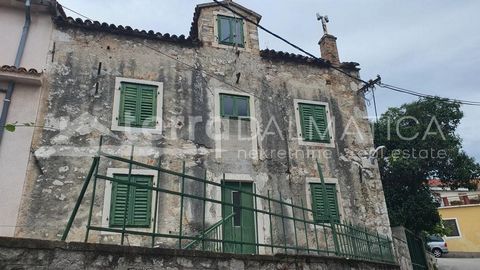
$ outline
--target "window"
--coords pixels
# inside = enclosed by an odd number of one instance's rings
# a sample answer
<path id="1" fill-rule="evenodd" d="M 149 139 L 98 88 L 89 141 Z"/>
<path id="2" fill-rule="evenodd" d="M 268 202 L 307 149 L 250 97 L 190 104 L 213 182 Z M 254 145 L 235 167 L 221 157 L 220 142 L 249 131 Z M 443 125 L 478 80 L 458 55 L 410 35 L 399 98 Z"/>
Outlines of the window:
<path id="1" fill-rule="evenodd" d="M 241 19 L 219 15 L 217 16 L 218 28 L 218 40 L 219 44 L 230 45 L 234 45 L 244 47 L 244 41 L 243 20 Z"/>
<path id="2" fill-rule="evenodd" d="M 157 123 L 157 103 L 158 87 L 153 85 L 147 85 L 123 82 L 121 82 L 121 89 L 118 120 L 118 126 L 124 126 L 146 128 L 155 128 Z"/>
<path id="3" fill-rule="evenodd" d="M 123 220 L 125 216 L 125 210 L 126 212 L 126 226 L 131 227 L 150 227 L 152 191 L 149 189 L 130 186 L 130 190 L 128 193 L 128 201 L 127 198 L 127 185 L 113 182 L 112 187 L 110 211 L 110 227 L 116 227 L 123 226 Z M 153 181 L 153 176 L 147 175 L 130 175 L 130 182 L 150 186 L 151 188 Z M 113 178 L 125 181 L 128 181 L 128 174 L 114 174 Z"/>
<path id="4" fill-rule="evenodd" d="M 250 115 L 249 97 L 245 96 L 234 95 L 226 94 L 220 94 L 220 101 L 221 115 L 222 117 L 239 118 L 248 118 Z"/>
<path id="5" fill-rule="evenodd" d="M 304 141 L 315 142 L 330 143 L 330 136 L 328 128 L 327 113 L 326 105 L 299 103 L 298 108 L 300 116 L 301 134 Z"/>
<path id="6" fill-rule="evenodd" d="M 330 222 L 330 219 L 327 215 L 327 209 L 325 206 L 324 194 L 322 184 L 318 183 L 312 183 L 310 184 L 312 199 L 312 209 L 314 217 L 314 221 L 317 223 L 321 223 Z M 332 218 L 334 222 L 339 222 L 340 220 L 338 204 L 336 189 L 336 184 L 325 183 L 326 195 L 326 200 L 328 209 Z"/>
<path id="7" fill-rule="evenodd" d="M 457 221 L 456 219 L 444 219 L 443 222 L 444 227 L 448 229 L 449 229 L 450 232 L 445 236 L 447 237 L 460 237 L 460 233 Z"/>

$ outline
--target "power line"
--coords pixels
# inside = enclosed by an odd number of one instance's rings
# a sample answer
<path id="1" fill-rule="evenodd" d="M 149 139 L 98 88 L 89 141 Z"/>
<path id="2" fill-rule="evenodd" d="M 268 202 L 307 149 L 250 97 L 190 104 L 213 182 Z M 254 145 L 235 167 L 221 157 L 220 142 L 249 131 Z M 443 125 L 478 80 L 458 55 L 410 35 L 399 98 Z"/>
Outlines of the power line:
<path id="1" fill-rule="evenodd" d="M 402 93 L 429 99 L 439 99 L 445 101 L 445 102 L 458 103 L 465 105 L 476 106 L 480 106 L 480 102 L 466 100 L 446 98 L 431 95 L 383 83 L 379 82 L 379 77 L 374 81 L 367 82 L 348 73 L 339 68 L 335 67 L 330 63 L 329 67 L 351 78 L 364 83 L 366 85 L 361 88 L 367 90 L 372 83 L 373 83 L 383 88 Z M 300 47 L 294 44 L 257 23 L 244 16 L 225 4 L 221 3 L 217 0 L 212 0 L 217 4 L 229 10 L 238 16 L 270 34 L 298 50 L 320 62 L 327 63 L 324 59 L 319 58 L 306 51 Z M 273 104 L 270 100 L 255 95 L 249 92 L 244 90 L 239 87 L 228 82 L 219 76 L 203 71 L 202 72 L 206 75 L 219 81 L 237 90 L 248 94 Z M 184 62 L 153 47 L 143 44 L 144 46 L 156 52 L 180 63 L 192 69 L 197 69 L 195 66 Z M 91 20 L 90 18 L 74 10 L 62 5 L 62 7 L 78 15 Z"/>
<path id="2" fill-rule="evenodd" d="M 250 19 L 228 6 L 222 3 L 217 0 L 213 0 L 214 2 L 230 11 L 239 16 L 243 19 L 255 25 L 269 34 L 282 41 L 305 54 L 315 59 L 315 60 L 327 63 L 324 59 L 319 58 L 277 34 L 269 30 L 258 23 Z M 437 97 L 432 95 L 425 94 L 411 90 L 406 89 L 378 82 L 378 85 L 383 88 L 386 88 L 391 90 L 408 94 L 420 97 L 432 99 L 438 99 L 440 98 L 453 103 L 459 103 L 465 105 L 480 106 L 480 102 L 464 100 Z M 370 82 L 365 81 L 350 74 L 346 72 L 341 69 L 334 66 L 330 63 L 329 67 L 336 70 L 349 77 L 364 83 L 366 85 L 361 89 L 369 89 Z M 374 98 L 374 104 L 375 102 L 375 96 Z"/>
<path id="3" fill-rule="evenodd" d="M 93 20 L 86 16 L 67 7 L 63 5 L 59 4 L 62 8 L 66 9 L 80 16 L 93 21 Z"/>
<path id="4" fill-rule="evenodd" d="M 277 105 L 279 104 L 273 102 L 266 98 L 261 97 L 247 91 L 233 84 L 228 82 L 223 78 L 214 74 L 209 73 L 203 70 L 201 72 L 211 78 L 215 79 L 241 92 L 248 94 L 257 98 L 258 99 L 263 100 L 272 104 L 273 105 Z M 159 54 L 178 62 L 179 63 L 192 69 L 197 70 L 199 69 L 197 67 L 193 65 L 180 60 L 176 57 L 168 54 L 158 49 L 148 45 L 144 43 L 142 43 L 142 45 Z M 92 20 L 90 18 L 62 5 L 64 8 L 79 15 L 90 20 Z M 213 95 L 212 90 L 208 89 L 212 95 Z"/>
<path id="5" fill-rule="evenodd" d="M 412 90 L 407 89 L 387 84 L 382 83 L 378 83 L 377 85 L 383 88 L 398 92 L 415 96 L 423 98 L 432 99 L 440 99 L 441 101 L 453 103 L 457 103 L 465 105 L 476 106 L 480 106 L 480 102 L 458 99 L 454 99 L 441 97 L 432 95 L 426 94 Z"/>

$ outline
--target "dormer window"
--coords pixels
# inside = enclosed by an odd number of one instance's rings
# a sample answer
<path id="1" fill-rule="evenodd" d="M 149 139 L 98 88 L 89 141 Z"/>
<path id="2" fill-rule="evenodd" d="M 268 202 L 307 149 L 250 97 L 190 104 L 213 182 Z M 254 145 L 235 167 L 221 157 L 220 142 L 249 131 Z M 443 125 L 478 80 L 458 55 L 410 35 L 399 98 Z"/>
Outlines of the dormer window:
<path id="1" fill-rule="evenodd" d="M 218 43 L 224 45 L 244 47 L 244 37 L 243 20 L 238 18 L 231 17 L 220 15 L 217 16 L 218 26 Z"/>

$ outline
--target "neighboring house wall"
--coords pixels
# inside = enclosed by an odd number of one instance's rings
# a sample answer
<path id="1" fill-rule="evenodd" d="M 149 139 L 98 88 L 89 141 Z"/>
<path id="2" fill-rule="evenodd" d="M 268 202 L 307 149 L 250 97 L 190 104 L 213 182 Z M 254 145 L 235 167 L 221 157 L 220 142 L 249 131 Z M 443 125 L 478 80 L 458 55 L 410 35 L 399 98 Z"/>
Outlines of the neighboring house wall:
<path id="1" fill-rule="evenodd" d="M 413 267 L 409 251 L 409 248 L 406 235 L 405 228 L 402 226 L 398 226 L 396 227 L 392 227 L 392 235 L 393 243 L 395 251 L 396 258 L 401 270 L 411 270 L 414 268 Z"/>
<path id="2" fill-rule="evenodd" d="M 318 178 L 316 158 L 322 163 L 324 176 L 338 183 L 342 221 L 353 221 L 386 235 L 391 235 L 385 201 L 377 165 L 370 162 L 369 155 L 373 142 L 364 99 L 356 92 L 361 86 L 358 82 L 332 69 L 309 63 L 261 57 L 258 51 L 258 34 L 247 24 L 250 51 L 220 48 L 208 45 L 208 40 L 204 40 L 204 47 L 166 38 L 162 41 L 137 37 L 98 26 L 96 31 L 81 22 L 57 22 L 53 36 L 56 46 L 55 60 L 48 64 L 46 77 L 49 87 L 49 99 L 43 101 L 45 125 L 58 128 L 38 130 L 39 140 L 35 142 L 36 171 L 30 171 L 28 177 L 31 189 L 26 193 L 16 236 L 23 237 L 56 239 L 62 234 L 92 160 L 101 135 L 105 135 L 105 144 L 114 154 L 128 157 L 131 144 L 137 146 L 135 160 L 153 165 L 162 156 L 162 167 L 181 172 L 182 161 L 186 161 L 187 173 L 201 178 L 207 169 L 209 178 L 220 183 L 223 173 L 250 176 L 245 178 L 255 182 L 258 194 L 266 195 L 269 189 L 276 197 L 282 191 L 284 199 L 293 197 L 309 201 L 307 178 Z M 163 95 L 162 120 L 163 134 L 111 131 L 113 106 L 116 88 L 115 83 L 118 76 L 162 83 Z M 327 103 L 334 128 L 331 132 L 333 144 L 303 145 L 297 138 L 300 132 L 295 117 L 295 99 Z M 219 93 L 232 93 L 250 97 L 250 121 L 220 118 L 218 104 Z M 159 232 L 177 232 L 179 225 L 178 198 L 166 196 L 159 199 Z M 201 222 L 200 200 L 185 200 L 185 219 L 186 233 Z M 69 236 L 71 240 L 83 239 L 88 210 L 82 206 Z M 205 8 L 201 14 L 201 37 L 213 37 L 212 24 L 216 8 Z M 98 185 L 93 224 L 101 224 L 105 190 L 103 183 Z M 221 218 L 220 209 L 213 207 L 207 211 L 209 226 Z M 189 182 L 185 188 L 190 194 L 202 194 L 204 186 Z M 175 190 L 180 188 L 178 178 L 162 179 L 161 184 Z M 280 151 L 302 154 L 288 158 L 271 154 Z M 109 243 L 111 237 L 92 233 L 92 238 Z M 104 175 L 108 169 L 118 168 L 118 164 L 112 163 L 99 168 Z M 236 87 L 232 86 L 205 74 L 213 74 Z M 357 77 L 357 69 L 344 69 Z M 292 225 L 288 222 L 286 230 L 292 232 Z M 306 155 L 307 151 L 316 151 L 314 156 Z M 276 123 L 270 123 L 271 116 L 275 116 Z M 177 61 L 162 54 L 174 55 Z M 261 138 L 267 131 L 275 133 Z M 178 61 L 194 66 L 194 70 Z M 220 194 L 209 193 L 212 198 Z M 237 137 L 240 131 L 245 138 Z"/>
<path id="3" fill-rule="evenodd" d="M 460 236 L 446 237 L 446 241 L 450 252 L 480 252 L 480 233 L 479 229 L 480 219 L 480 204 L 475 205 L 465 205 L 445 207 L 439 208 L 439 212 L 443 220 L 455 220 L 458 227 L 459 235 Z"/>
<path id="4" fill-rule="evenodd" d="M 5 132 L 0 145 L 0 178 L 2 187 L 0 191 L 0 236 L 13 236 L 23 191 L 28 162 L 30 158 L 32 138 L 34 131 L 34 127 L 18 127 L 15 132 Z M 7 123 L 36 123 L 39 102 L 42 91 L 42 76 L 20 71 L 14 68 L 1 68 L 0 73 L 0 89 L 6 89 L 9 81 L 15 81 L 15 87 L 8 114 Z M 41 6 L 33 4 L 31 10 L 31 26 L 28 35 L 25 49 L 20 66 L 29 69 L 35 69 L 40 73 L 44 70 L 50 45 L 53 26 L 47 2 Z M 2 38 L 0 44 L 0 67 L 5 65 L 12 66 L 16 56 L 22 30 L 25 20 L 25 9 L 22 1 L 2 1 L 0 3 L 0 34 Z M 0 92 L 0 112 L 2 109 L 5 96 L 5 92 Z"/>

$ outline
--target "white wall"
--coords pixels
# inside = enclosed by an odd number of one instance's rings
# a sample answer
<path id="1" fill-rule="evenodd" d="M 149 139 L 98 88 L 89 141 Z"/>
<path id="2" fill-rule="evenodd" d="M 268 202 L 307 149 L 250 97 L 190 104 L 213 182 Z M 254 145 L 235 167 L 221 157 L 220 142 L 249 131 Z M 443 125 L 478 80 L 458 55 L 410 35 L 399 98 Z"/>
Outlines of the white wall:
<path id="1" fill-rule="evenodd" d="M 32 141 L 33 127 L 18 127 L 14 133 L 6 131 L 0 145 L 0 236 L 14 236 L 18 211 L 20 206 Z M 32 8 L 31 17 L 32 21 L 21 66 L 28 69 L 34 68 L 41 72 L 46 67 L 53 25 L 50 16 L 43 7 L 39 9 L 35 4 Z M 10 1 L 0 0 L 0 65 L 13 65 L 15 58 L 25 18 L 25 12 L 20 1 Z M 17 82 L 8 114 L 7 123 L 27 123 L 36 121 L 38 106 L 42 88 L 38 85 L 28 85 L 24 83 Z M 2 108 L 5 94 L 0 92 L 0 111 Z M 5 89 L 8 82 L 0 78 L 0 87 Z"/>

